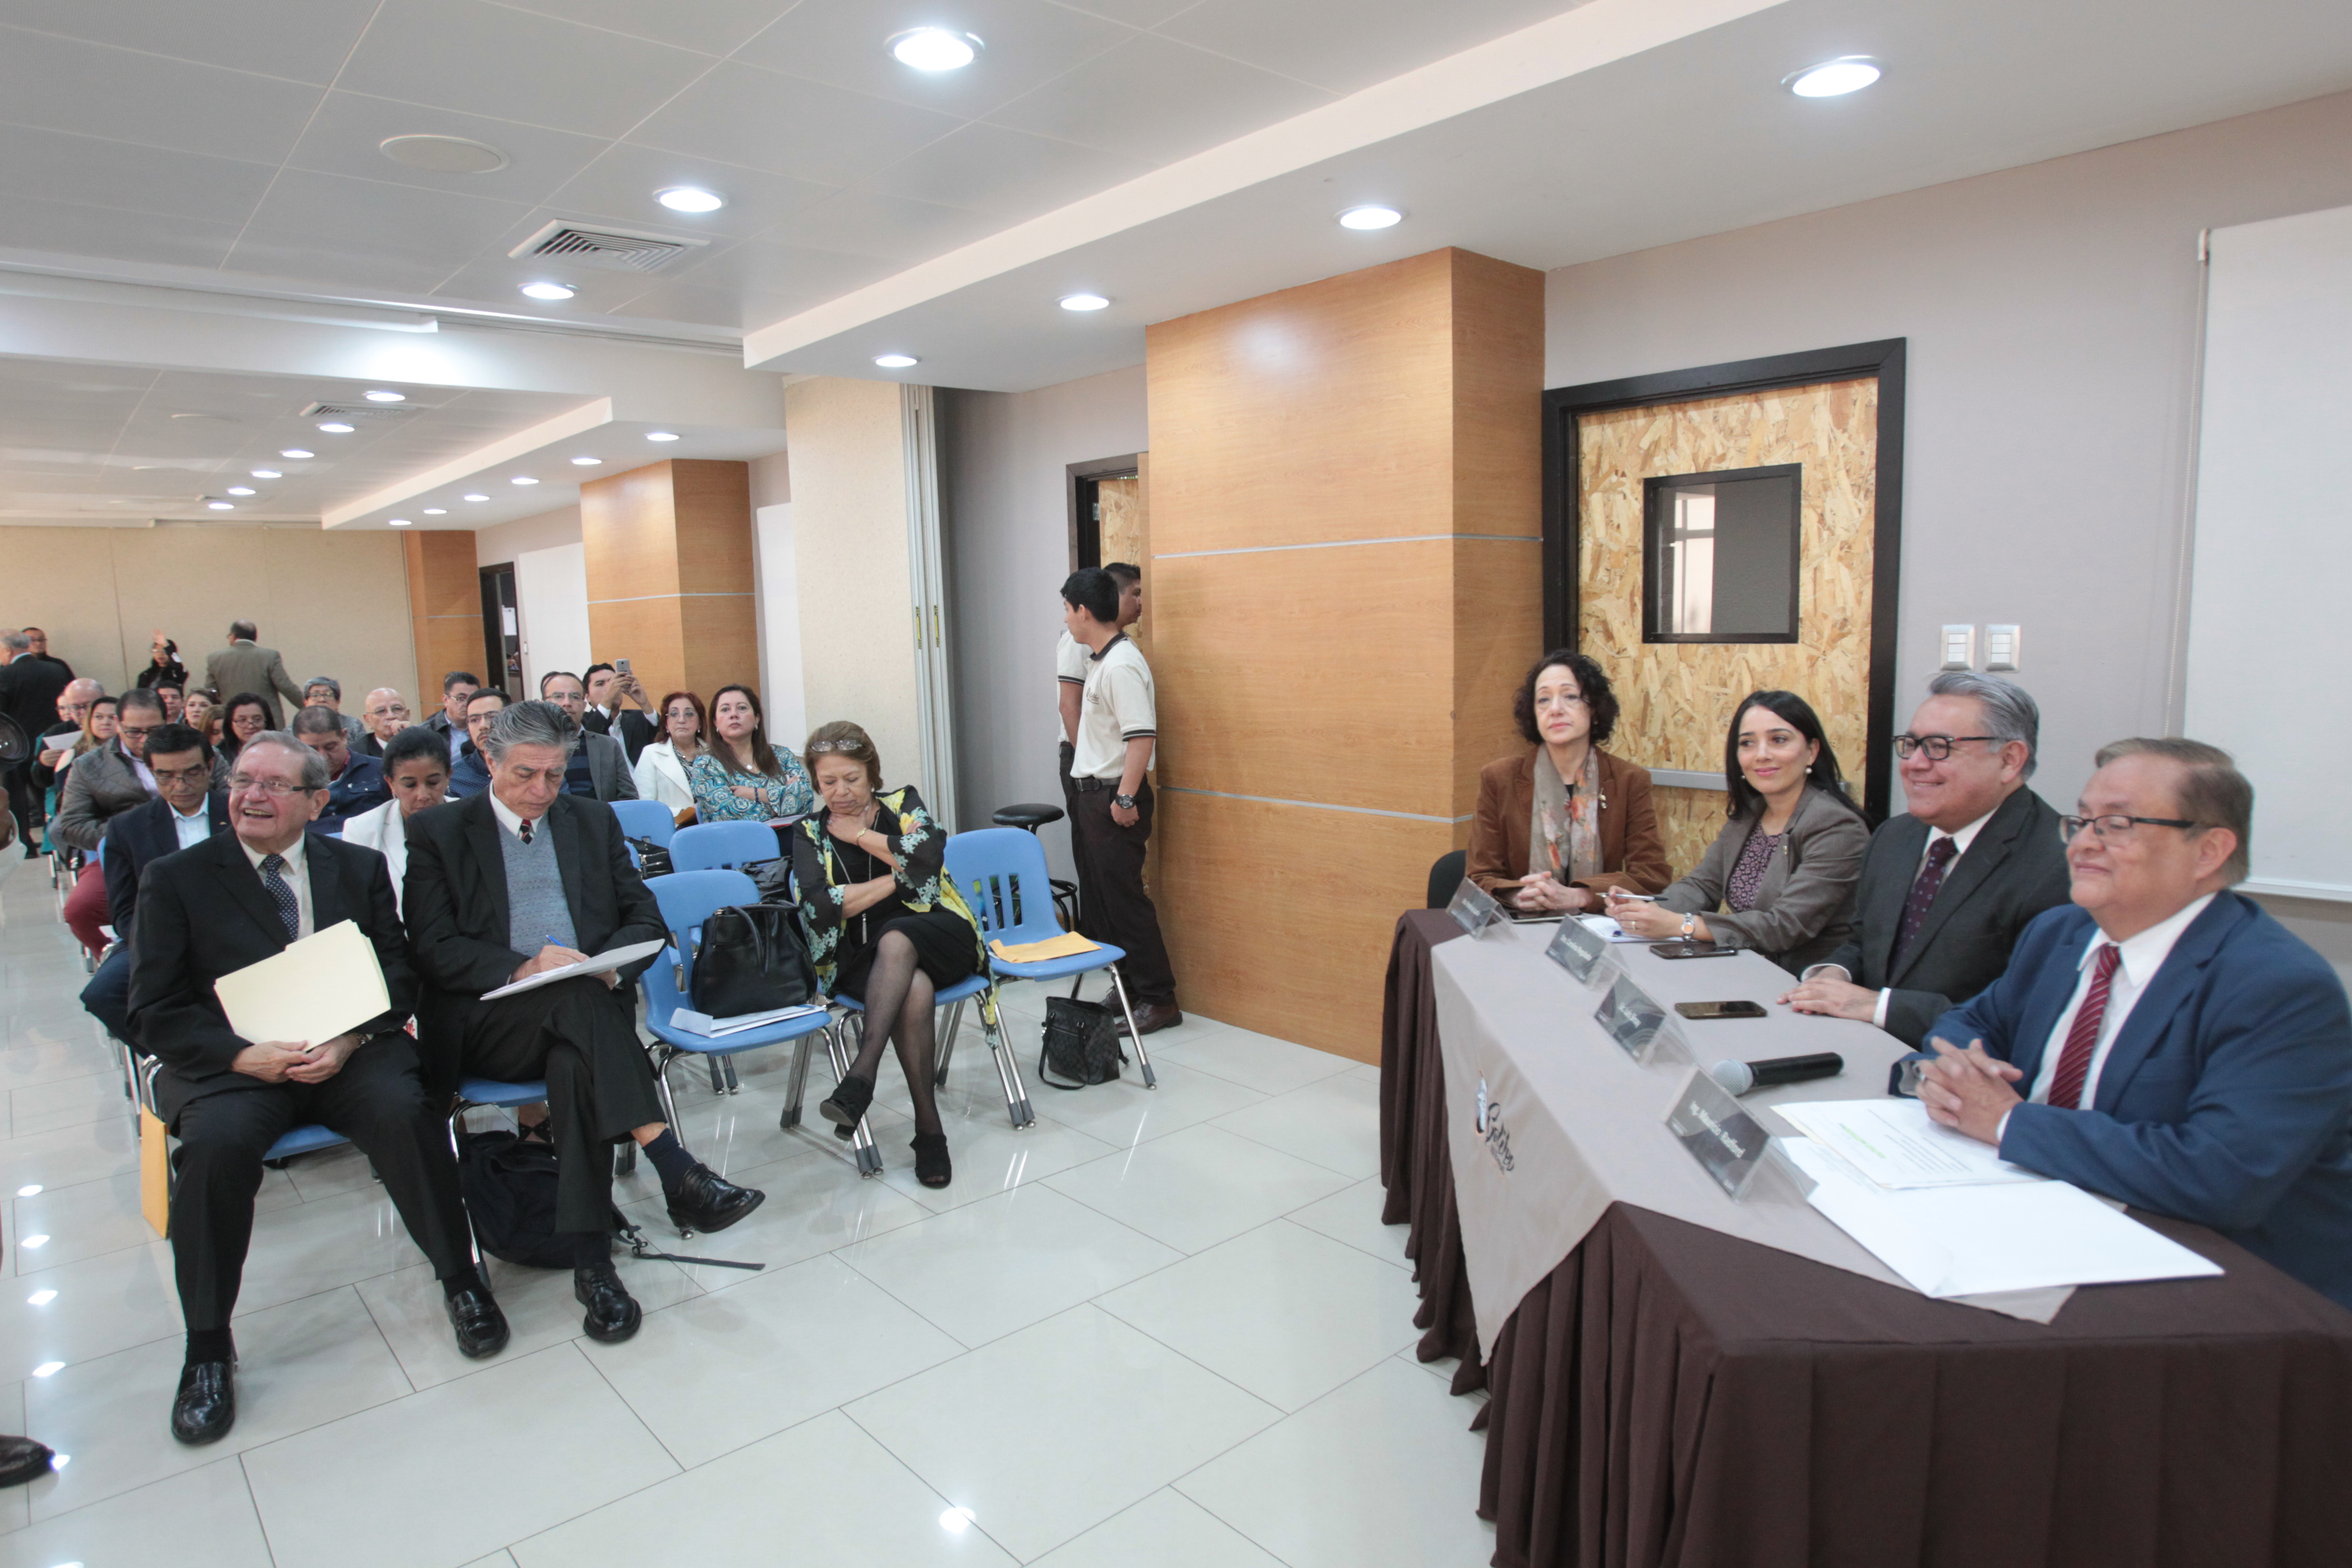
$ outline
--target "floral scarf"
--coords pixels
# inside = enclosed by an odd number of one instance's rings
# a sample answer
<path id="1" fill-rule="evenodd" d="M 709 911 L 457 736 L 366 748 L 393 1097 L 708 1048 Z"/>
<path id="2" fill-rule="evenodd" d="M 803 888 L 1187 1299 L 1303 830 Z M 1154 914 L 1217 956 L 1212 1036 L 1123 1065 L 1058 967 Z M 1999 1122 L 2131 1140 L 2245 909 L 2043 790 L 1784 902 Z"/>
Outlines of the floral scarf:
<path id="1" fill-rule="evenodd" d="M 1578 875 L 1591 876 L 1602 870 L 1597 818 L 1604 804 L 1601 790 L 1597 747 L 1589 747 L 1576 787 L 1571 791 L 1559 775 L 1546 747 L 1538 746 L 1536 756 L 1528 873 L 1549 875 L 1562 884 L 1570 884 Z"/>

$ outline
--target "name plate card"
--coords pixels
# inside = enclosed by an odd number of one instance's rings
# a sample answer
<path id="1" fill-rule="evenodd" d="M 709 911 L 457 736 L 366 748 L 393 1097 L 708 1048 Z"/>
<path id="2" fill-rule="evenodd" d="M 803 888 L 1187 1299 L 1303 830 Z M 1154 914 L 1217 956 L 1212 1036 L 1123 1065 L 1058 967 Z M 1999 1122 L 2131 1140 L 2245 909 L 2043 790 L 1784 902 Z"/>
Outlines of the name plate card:
<path id="1" fill-rule="evenodd" d="M 1464 931 L 1475 939 L 1480 937 L 1491 927 L 1507 920 L 1506 911 L 1494 897 L 1465 876 L 1448 904 L 1448 911 Z"/>
<path id="2" fill-rule="evenodd" d="M 1647 1065 L 1659 1041 L 1667 1034 L 1665 1012 L 1631 978 L 1620 973 L 1612 982 L 1593 1016 L 1615 1042 L 1640 1064 Z"/>
<path id="3" fill-rule="evenodd" d="M 1679 1092 L 1665 1122 L 1671 1133 L 1735 1202 L 1748 1195 L 1771 1149 L 1771 1139 L 1763 1127 L 1742 1109 L 1737 1100 L 1704 1071 L 1694 1069 Z"/>
<path id="4" fill-rule="evenodd" d="M 1562 921 L 1560 928 L 1547 949 L 1547 956 L 1564 969 L 1580 983 L 1591 984 L 1608 959 L 1610 943 L 1571 916 Z"/>

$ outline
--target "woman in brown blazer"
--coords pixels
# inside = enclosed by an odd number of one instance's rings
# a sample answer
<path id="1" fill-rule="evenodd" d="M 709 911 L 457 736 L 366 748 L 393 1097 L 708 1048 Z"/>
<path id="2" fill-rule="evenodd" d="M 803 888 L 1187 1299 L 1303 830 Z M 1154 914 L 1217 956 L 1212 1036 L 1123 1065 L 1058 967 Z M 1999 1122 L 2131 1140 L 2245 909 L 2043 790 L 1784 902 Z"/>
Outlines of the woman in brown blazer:
<path id="1" fill-rule="evenodd" d="M 1530 670 L 1515 699 L 1515 715 L 1532 749 L 1483 767 L 1466 865 L 1467 877 L 1510 906 L 1528 911 L 1587 912 L 1601 910 L 1607 888 L 1650 894 L 1666 886 L 1671 875 L 1652 805 L 1649 772 L 1600 749 L 1612 734 L 1620 709 L 1605 674 L 1591 658 L 1567 649 L 1547 653 Z"/>

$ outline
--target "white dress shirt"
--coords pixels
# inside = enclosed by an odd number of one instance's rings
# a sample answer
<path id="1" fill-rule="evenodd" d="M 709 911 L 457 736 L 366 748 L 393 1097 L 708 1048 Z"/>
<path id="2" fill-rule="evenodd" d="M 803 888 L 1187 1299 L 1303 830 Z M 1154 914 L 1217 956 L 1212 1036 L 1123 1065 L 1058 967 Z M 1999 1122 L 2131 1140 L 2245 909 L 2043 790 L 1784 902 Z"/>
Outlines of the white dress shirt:
<path id="1" fill-rule="evenodd" d="M 205 841 L 210 837 L 209 799 L 199 803 L 193 814 L 181 814 L 175 808 L 172 811 L 178 848 L 186 849 Z"/>
<path id="2" fill-rule="evenodd" d="M 292 889 L 298 907 L 298 940 L 315 934 L 313 906 L 307 874 L 306 849 L 310 835 L 306 830 L 289 849 L 278 852 L 286 864 L 280 874 Z M 239 844 L 257 874 L 260 873 L 265 855 L 240 839 Z"/>
<path id="3" fill-rule="evenodd" d="M 504 830 L 520 840 L 525 819 L 507 805 L 492 790 L 482 792 L 488 797 L 497 820 Z M 541 818 L 533 819 L 533 833 L 534 838 L 544 821 L 543 813 Z"/>
<path id="4" fill-rule="evenodd" d="M 2107 1003 L 2078 1102 L 2083 1109 L 2094 1106 L 2103 1068 L 2113 1045 L 2140 995 L 2152 982 L 2180 935 L 2211 902 L 2213 894 L 2196 899 L 2172 916 L 2119 942 L 2119 963 L 2111 979 Z M 2095 975 L 2093 960 L 2099 948 L 2109 943 L 2104 932 L 2095 930 L 2078 960 L 2079 979 L 2072 999 L 2057 1019 L 2047 1040 L 2029 1100 L 2046 1104 L 2063 1049 Z"/>

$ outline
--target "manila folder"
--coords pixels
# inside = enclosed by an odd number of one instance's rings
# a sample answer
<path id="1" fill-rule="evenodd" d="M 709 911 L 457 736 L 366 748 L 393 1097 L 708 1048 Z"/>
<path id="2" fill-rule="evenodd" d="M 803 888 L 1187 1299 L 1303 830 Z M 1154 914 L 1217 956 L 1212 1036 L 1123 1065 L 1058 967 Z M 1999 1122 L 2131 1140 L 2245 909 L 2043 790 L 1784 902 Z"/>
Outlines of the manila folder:
<path id="1" fill-rule="evenodd" d="M 216 980 L 214 989 L 234 1031 L 247 1041 L 322 1043 L 390 1010 L 386 984 L 372 942 L 355 922 L 346 920 L 290 945 L 276 955 Z"/>

